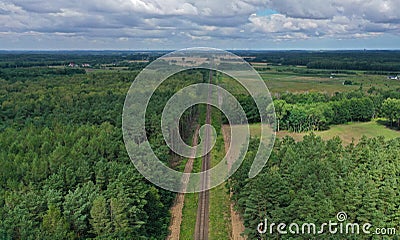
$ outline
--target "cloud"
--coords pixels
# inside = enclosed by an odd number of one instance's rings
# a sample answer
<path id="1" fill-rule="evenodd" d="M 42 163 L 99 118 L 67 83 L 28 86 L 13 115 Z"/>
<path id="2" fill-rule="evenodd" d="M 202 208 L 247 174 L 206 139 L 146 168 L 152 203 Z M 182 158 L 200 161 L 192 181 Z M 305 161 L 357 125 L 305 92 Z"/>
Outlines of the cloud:
<path id="1" fill-rule="evenodd" d="M 373 37 L 385 33 L 389 33 L 400 34 L 400 12 L 396 8 L 400 3 L 398 0 L 375 0 L 369 1 L 351 0 L 347 1 L 333 0 L 316 0 L 312 1 L 300 0 L 283 0 L 279 1 L 270 1 L 267 5 L 272 9 L 280 13 L 267 16 L 258 16 L 254 14 L 249 17 L 251 24 L 247 25 L 255 32 L 262 32 L 271 36 L 277 37 L 284 36 L 298 36 L 308 38 L 312 37 L 347 38 L 360 38 Z"/>
<path id="2" fill-rule="evenodd" d="M 48 39 L 53 35 L 58 37 L 78 37 L 92 41 L 97 38 L 101 38 L 125 42 L 129 39 L 146 39 L 146 41 L 183 43 L 189 41 L 209 41 L 233 39 L 264 39 L 275 41 L 328 38 L 334 39 L 353 38 L 370 38 L 387 33 L 400 35 L 400 21 L 399 0 L 372 0 L 368 1 L 356 0 L 316 0 L 312 1 L 306 0 L 204 0 L 200 1 L 192 0 L 88 0 L 84 1 L 76 0 L 61 1 L 57 0 L 50 1 L 38 0 L 0 0 L 0 32 L 6 33 L 25 34 L 38 33 L 31 37 L 47 35 Z M 272 12 L 266 16 L 258 16 L 257 12 Z"/>
<path id="3" fill-rule="evenodd" d="M 397 0 L 372 0 L 368 1 L 360 0 L 349 0 L 345 1 L 341 0 L 315 0 L 311 1 L 305 0 L 282 0 L 280 1 L 270 1 L 268 6 L 281 13 L 289 17 L 297 18 L 320 19 L 331 19 L 336 16 L 361 17 L 369 21 L 376 22 L 392 22 L 400 19 L 400 14 L 398 10 L 400 2 Z"/>

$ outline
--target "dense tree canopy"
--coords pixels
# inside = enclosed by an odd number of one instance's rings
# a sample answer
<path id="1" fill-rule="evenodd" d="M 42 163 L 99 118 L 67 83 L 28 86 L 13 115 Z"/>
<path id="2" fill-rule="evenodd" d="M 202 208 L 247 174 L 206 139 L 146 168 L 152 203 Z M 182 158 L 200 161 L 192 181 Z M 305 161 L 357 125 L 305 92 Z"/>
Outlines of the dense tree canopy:
<path id="1" fill-rule="evenodd" d="M 400 194 L 398 190 L 400 173 L 400 139 L 386 141 L 382 138 L 367 139 L 363 138 L 359 144 L 343 147 L 338 137 L 326 142 L 313 135 L 305 137 L 303 141 L 296 143 L 293 139 L 288 137 L 277 143 L 268 164 L 256 178 L 248 180 L 247 175 L 257 150 L 257 140 L 253 139 L 248 153 L 242 166 L 230 179 L 229 186 L 233 192 L 233 198 L 243 216 L 247 234 L 250 239 L 279 239 L 283 237 L 301 239 L 313 239 L 317 235 L 279 235 L 276 230 L 272 236 L 268 234 L 260 235 L 257 231 L 257 226 L 267 218 L 270 222 L 281 223 L 314 223 L 318 226 L 329 221 L 337 222 L 336 214 L 343 211 L 347 213 L 350 222 L 362 224 L 367 222 L 376 227 L 388 227 L 399 229 L 398 222 L 400 218 L 399 206 L 400 202 Z M 318 238 L 341 239 L 371 239 L 369 235 L 330 235 L 326 232 L 322 236 L 317 234 Z"/>
<path id="2" fill-rule="evenodd" d="M 18 70 L 2 69 L 0 73 L 1 88 L 0 105 L 0 239 L 7 239 L 166 239 L 170 219 L 169 210 L 175 195 L 170 192 L 155 187 L 140 175 L 131 163 L 122 140 L 121 115 L 126 92 L 138 71 L 103 71 L 88 73 L 72 69 L 61 70 L 36 68 L 31 70 L 25 69 Z M 200 71 L 188 71 L 172 77 L 156 91 L 149 105 L 146 125 L 148 138 L 161 160 L 168 164 L 175 159 L 166 145 L 160 130 L 160 117 L 165 103 L 175 92 L 183 87 L 204 80 Z M 189 136 L 196 109 L 192 108 L 183 115 L 180 126 L 184 138 Z M 138 157 L 147 157 L 138 153 Z"/>

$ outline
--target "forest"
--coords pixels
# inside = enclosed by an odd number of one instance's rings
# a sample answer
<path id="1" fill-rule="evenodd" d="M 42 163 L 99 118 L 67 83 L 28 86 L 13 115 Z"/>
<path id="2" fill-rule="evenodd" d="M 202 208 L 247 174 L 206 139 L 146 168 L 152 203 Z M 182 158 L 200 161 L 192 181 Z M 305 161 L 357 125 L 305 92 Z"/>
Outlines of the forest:
<path id="1" fill-rule="evenodd" d="M 156 187 L 141 176 L 131 163 L 123 142 L 121 115 L 127 91 L 141 69 L 162 53 L 158 52 L 57 52 L 13 53 L 0 51 L 0 239 L 165 239 L 169 234 L 170 210 L 177 194 Z M 265 216 L 277 222 L 333 221 L 338 211 L 346 211 L 353 222 L 371 222 L 374 226 L 395 227 L 400 233 L 400 194 L 399 190 L 400 168 L 400 139 L 364 138 L 359 142 L 344 146 L 339 138 L 326 141 L 310 133 L 299 143 L 288 136 L 277 140 L 270 159 L 260 175 L 253 179 L 247 178 L 260 139 L 253 138 L 243 164 L 228 182 L 226 191 L 233 190 L 232 200 L 243 219 L 248 239 L 265 239 L 255 230 Z M 284 93 L 273 94 L 277 131 L 304 132 L 326 130 L 334 125 L 354 122 L 367 122 L 373 119 L 382 119 L 382 124 L 396 131 L 400 130 L 400 89 L 383 90 L 375 87 L 367 88 L 360 85 L 357 90 L 332 94 L 324 92 Z M 326 52 L 245 52 L 238 53 L 249 61 L 267 62 L 290 66 L 303 65 L 309 73 L 339 71 L 384 71 L 383 76 L 400 71 L 400 53 L 388 51 Z M 207 70 L 189 70 L 173 76 L 160 86 L 151 100 L 146 118 L 146 137 L 163 163 L 183 170 L 182 159 L 171 152 L 164 141 L 159 124 L 162 111 L 168 99 L 185 86 L 208 81 Z M 181 117 L 180 132 L 185 140 L 190 141 L 201 110 L 194 106 Z M 260 117 L 253 100 L 247 94 L 235 94 L 245 112 L 250 123 L 259 123 Z M 287 239 L 308 239 L 313 236 L 287 236 Z M 78 67 L 67 67 L 70 62 L 77 63 Z M 343 239 L 349 236 L 337 235 L 333 239 Z M 80 67 L 84 63 L 91 64 L 89 68 Z M 274 234 L 273 239 L 286 239 Z M 327 234 L 320 237 L 328 239 Z"/>
<path id="2" fill-rule="evenodd" d="M 141 176 L 131 164 L 122 139 L 121 114 L 126 93 L 138 71 L 87 73 L 75 70 L 70 74 L 59 74 L 59 70 L 37 68 L 33 71 L 3 71 L 9 74 L 1 79 L 0 112 L 0 186 L 0 239 L 7 239 L 165 239 L 168 233 L 169 217 L 169 210 L 175 195 L 170 192 L 155 187 Z M 170 154 L 154 121 L 158 121 L 164 104 L 173 95 L 176 89 L 203 79 L 194 76 L 196 72 L 188 72 L 167 81 L 166 85 L 161 86 L 153 98 L 149 108 L 148 138 L 162 160 L 168 163 L 177 157 Z M 192 120 L 189 115 L 195 115 L 189 112 L 183 116 L 181 132 L 190 132 L 186 129 Z"/>
<path id="3" fill-rule="evenodd" d="M 59 51 L 55 52 L 47 51 L 0 51 L 0 69 L 10 68 L 14 69 L 19 68 L 39 67 L 60 66 L 67 66 L 72 62 L 78 65 L 85 64 L 89 64 L 93 67 L 97 67 L 103 64 L 116 64 L 114 65 L 125 63 L 129 61 L 152 61 L 158 57 L 159 57 L 167 52 L 153 51 L 134 52 L 120 51 Z"/>
<path id="4" fill-rule="evenodd" d="M 231 178 L 229 186 L 233 191 L 233 198 L 238 209 L 242 214 L 246 229 L 245 234 L 251 239 L 314 239 L 316 234 L 293 234 L 281 235 L 277 233 L 260 235 L 257 231 L 258 224 L 266 218 L 275 223 L 314 223 L 318 226 L 327 221 L 337 222 L 336 216 L 337 212 L 346 212 L 351 223 L 369 223 L 376 227 L 383 227 L 399 229 L 400 213 L 399 209 L 400 199 L 400 194 L 398 189 L 400 173 L 400 138 L 386 142 L 383 138 L 362 139 L 357 145 L 353 144 L 344 148 L 338 137 L 328 141 L 324 141 L 314 135 L 309 135 L 301 142 L 295 142 L 292 138 L 287 137 L 276 142 L 273 152 L 267 164 L 260 175 L 253 179 L 247 181 L 247 175 L 258 147 L 257 140 L 253 139 L 245 160 L 241 167 Z M 370 235 L 362 235 L 330 234 L 326 232 L 318 235 L 318 239 L 372 239 Z M 382 236 L 378 239 L 399 239 L 394 236 Z"/>

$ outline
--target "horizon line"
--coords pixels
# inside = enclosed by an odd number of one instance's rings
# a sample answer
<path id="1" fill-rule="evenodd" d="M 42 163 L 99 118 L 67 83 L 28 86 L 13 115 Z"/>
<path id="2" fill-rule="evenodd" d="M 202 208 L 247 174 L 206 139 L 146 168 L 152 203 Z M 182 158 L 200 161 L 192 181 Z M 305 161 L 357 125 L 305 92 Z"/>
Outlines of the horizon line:
<path id="1" fill-rule="evenodd" d="M 153 51 L 166 52 L 179 51 L 180 49 L 0 49 L 0 52 L 75 52 L 79 51 L 84 52 L 140 52 L 148 52 Z M 317 51 L 375 51 L 400 51 L 400 48 L 323 48 L 319 49 L 311 48 L 285 48 L 279 49 L 275 48 L 271 49 L 241 49 L 221 49 L 227 51 Z M 188 48 L 181 48 L 186 49 Z"/>

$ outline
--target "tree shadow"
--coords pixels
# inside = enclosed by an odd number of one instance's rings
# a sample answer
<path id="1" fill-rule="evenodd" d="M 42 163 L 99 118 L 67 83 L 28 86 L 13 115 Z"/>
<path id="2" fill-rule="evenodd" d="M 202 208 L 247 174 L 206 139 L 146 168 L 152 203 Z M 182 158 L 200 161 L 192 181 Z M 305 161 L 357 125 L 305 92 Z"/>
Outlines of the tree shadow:
<path id="1" fill-rule="evenodd" d="M 390 121 L 382 119 L 378 119 L 376 122 L 380 125 L 382 125 L 389 129 L 397 131 L 399 131 L 400 129 L 397 125 L 397 124 L 394 123 L 391 125 Z"/>

